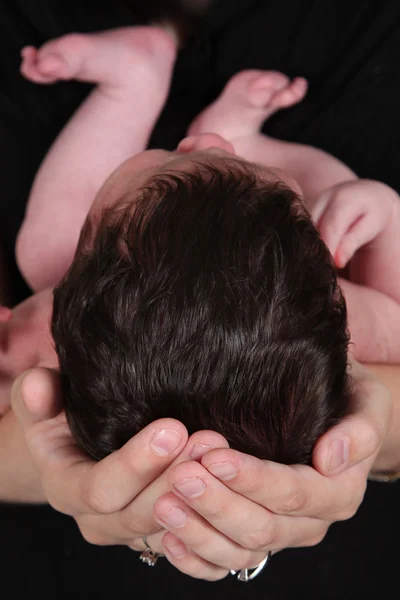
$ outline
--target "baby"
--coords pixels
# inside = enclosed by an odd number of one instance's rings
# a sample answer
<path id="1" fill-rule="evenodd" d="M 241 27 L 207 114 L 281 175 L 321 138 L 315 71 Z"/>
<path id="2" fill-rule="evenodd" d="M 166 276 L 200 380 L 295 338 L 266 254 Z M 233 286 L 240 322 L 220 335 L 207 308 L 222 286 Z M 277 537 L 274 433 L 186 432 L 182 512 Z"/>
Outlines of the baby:
<path id="1" fill-rule="evenodd" d="M 358 359 L 398 359 L 396 329 L 399 325 L 400 282 L 395 264 L 399 258 L 397 194 L 382 183 L 359 180 L 346 166 L 320 150 L 272 139 L 258 133 L 263 122 L 275 111 L 300 101 L 307 89 L 301 77 L 291 82 L 281 73 L 252 71 L 240 73 L 229 82 L 220 98 L 197 118 L 175 153 L 155 150 L 131 156 L 144 148 L 167 95 L 176 51 L 169 34 L 154 28 L 131 28 L 87 36 L 70 36 L 48 43 L 40 50 L 25 48 L 22 72 L 41 84 L 71 78 L 98 83 L 95 89 L 64 130 L 46 158 L 35 181 L 16 251 L 21 269 L 35 290 L 55 284 L 70 264 L 81 225 L 88 214 L 71 267 L 55 291 L 52 330 L 59 359 L 67 416 L 78 442 L 97 459 L 118 448 L 146 424 L 164 415 L 180 419 L 191 431 L 202 428 L 218 429 L 236 449 L 281 462 L 309 462 L 315 440 L 344 413 L 348 395 L 346 310 L 328 250 L 318 234 L 307 211 L 311 213 L 339 268 L 349 265 L 349 280 L 340 280 L 349 306 L 350 330 Z M 103 179 L 125 159 L 102 186 Z"/>

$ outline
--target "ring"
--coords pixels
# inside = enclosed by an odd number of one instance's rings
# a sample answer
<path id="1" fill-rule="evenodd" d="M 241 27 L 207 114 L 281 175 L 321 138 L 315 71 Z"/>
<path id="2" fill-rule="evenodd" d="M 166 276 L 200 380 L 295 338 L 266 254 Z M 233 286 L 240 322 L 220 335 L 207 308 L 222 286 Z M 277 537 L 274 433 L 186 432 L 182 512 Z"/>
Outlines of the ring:
<path id="1" fill-rule="evenodd" d="M 139 557 L 141 561 L 149 566 L 154 567 L 159 557 L 165 556 L 152 550 L 148 544 L 146 536 L 142 536 L 142 540 L 143 540 L 145 546 L 145 550 L 141 553 Z"/>
<path id="2" fill-rule="evenodd" d="M 253 580 L 267 565 L 271 556 L 271 551 L 269 551 L 267 555 L 257 566 L 252 569 L 244 569 L 240 570 L 238 574 L 236 570 L 230 570 L 230 574 L 235 575 L 237 574 L 237 578 L 239 581 L 246 582 Z M 249 575 L 249 571 L 253 571 L 250 573 Z"/>

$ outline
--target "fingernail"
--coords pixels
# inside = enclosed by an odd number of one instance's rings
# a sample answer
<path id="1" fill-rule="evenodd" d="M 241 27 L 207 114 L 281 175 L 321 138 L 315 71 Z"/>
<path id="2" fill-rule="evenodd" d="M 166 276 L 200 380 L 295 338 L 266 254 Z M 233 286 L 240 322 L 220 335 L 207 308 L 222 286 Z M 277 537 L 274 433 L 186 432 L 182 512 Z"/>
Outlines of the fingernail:
<path id="1" fill-rule="evenodd" d="M 217 477 L 222 480 L 229 480 L 234 478 L 237 474 L 237 470 L 235 466 L 231 462 L 227 461 L 228 462 L 211 463 L 207 468 L 211 473 Z"/>
<path id="2" fill-rule="evenodd" d="M 344 438 L 340 438 L 332 442 L 330 446 L 329 452 L 328 467 L 328 471 L 332 472 L 343 466 L 347 462 L 349 455 L 349 445 L 348 441 Z"/>
<path id="3" fill-rule="evenodd" d="M 174 483 L 174 487 L 183 495 L 187 497 L 196 497 L 201 495 L 204 491 L 206 487 L 204 481 L 197 477 L 191 477 L 193 478 L 188 478 L 181 481 L 175 484 Z"/>
<path id="4" fill-rule="evenodd" d="M 193 447 L 190 453 L 190 458 L 194 460 L 197 460 L 201 458 L 210 450 L 216 448 L 213 446 L 200 443 L 196 443 Z"/>
<path id="5" fill-rule="evenodd" d="M 182 558 L 185 556 L 186 552 L 182 545 L 165 545 L 165 550 L 171 554 L 174 558 Z"/>
<path id="6" fill-rule="evenodd" d="M 187 519 L 186 512 L 179 508 L 173 508 L 164 515 L 160 517 L 167 525 L 174 527 L 180 527 L 184 525 Z"/>
<path id="7" fill-rule="evenodd" d="M 182 443 L 182 438 L 175 430 L 169 429 L 159 429 L 154 435 L 150 443 L 150 445 L 156 454 L 162 456 L 166 456 L 172 454 L 178 447 Z"/>

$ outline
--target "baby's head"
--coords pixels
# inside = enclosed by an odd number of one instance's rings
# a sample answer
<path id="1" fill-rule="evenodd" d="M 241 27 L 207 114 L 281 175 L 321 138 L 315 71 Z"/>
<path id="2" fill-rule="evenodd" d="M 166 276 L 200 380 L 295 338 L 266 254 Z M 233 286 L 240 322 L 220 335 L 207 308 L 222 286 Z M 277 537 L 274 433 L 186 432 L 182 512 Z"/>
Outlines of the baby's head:
<path id="1" fill-rule="evenodd" d="M 346 309 L 328 252 L 297 195 L 276 173 L 218 152 L 198 152 L 188 156 L 154 150 L 128 161 L 113 175 L 100 192 L 82 232 L 78 250 L 70 270 L 55 291 L 52 330 L 59 359 L 67 418 L 78 443 L 97 460 L 117 449 L 149 423 L 161 417 L 173 417 L 183 422 L 190 432 L 206 428 L 222 433 L 233 448 L 261 457 L 285 463 L 310 462 L 313 445 L 323 432 L 343 415 L 348 398 Z"/>

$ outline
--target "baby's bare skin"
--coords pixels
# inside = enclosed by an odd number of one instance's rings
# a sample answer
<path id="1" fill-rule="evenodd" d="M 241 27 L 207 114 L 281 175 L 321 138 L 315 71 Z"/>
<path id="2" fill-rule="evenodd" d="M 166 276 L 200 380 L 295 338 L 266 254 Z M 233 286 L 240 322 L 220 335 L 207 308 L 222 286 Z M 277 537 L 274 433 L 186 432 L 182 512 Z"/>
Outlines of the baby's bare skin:
<path id="1" fill-rule="evenodd" d="M 87 36 L 69 37 L 51 42 L 38 52 L 30 47 L 24 51 L 23 74 L 36 81 L 46 83 L 61 78 L 72 78 L 99 83 L 97 88 L 62 132 L 42 165 L 32 192 L 26 218 L 19 237 L 18 256 L 21 269 L 34 289 L 55 284 L 71 262 L 79 231 L 97 190 L 116 165 L 144 147 L 167 94 L 175 53 L 174 44 L 163 31 L 146 28 L 131 28 Z M 276 111 L 301 101 L 308 86 L 302 77 L 291 81 L 282 73 L 254 71 L 241 72 L 232 78 L 219 98 L 196 118 L 179 148 L 184 151 L 218 145 L 251 162 L 281 169 L 283 180 L 300 192 L 340 269 L 350 261 L 349 271 L 352 282 L 341 280 L 349 308 L 350 329 L 357 359 L 367 361 L 396 362 L 400 357 L 397 341 L 400 334 L 400 278 L 397 267 L 400 256 L 400 223 L 397 194 L 384 184 L 359 180 L 347 166 L 325 152 L 308 146 L 280 141 L 260 134 L 260 126 Z M 31 260 L 32 241 L 43 249 L 41 259 Z M 105 120 L 109 125 L 98 140 L 98 125 Z M 64 202 L 54 202 L 56 188 L 62 189 Z M 149 83 L 138 87 L 139 73 L 145 73 Z M 111 69 L 116 53 L 119 57 L 121 69 Z M 56 231 L 46 246 L 42 241 L 49 231 Z M 140 64 L 139 72 L 130 72 L 127 66 Z M 63 239 L 54 225 L 63 222 Z M 139 114 L 142 118 L 132 121 L 130 114 Z M 125 142 L 118 147 L 119 135 Z M 67 182 L 74 180 L 76 189 Z M 379 219 L 370 217 L 379 213 Z"/>
<path id="2" fill-rule="evenodd" d="M 87 35 L 73 34 L 48 42 L 40 50 L 30 47 L 23 48 L 21 73 L 35 83 L 51 84 L 57 81 L 73 79 L 97 84 L 94 90 L 76 112 L 59 135 L 44 160 L 35 179 L 30 196 L 25 219 L 19 233 L 16 249 L 20 270 L 34 291 L 39 291 L 58 282 L 72 260 L 82 225 L 94 198 L 104 181 L 115 168 L 128 157 L 141 151 L 145 148 L 168 93 L 176 54 L 176 44 L 171 34 L 156 27 L 131 27 Z"/>
<path id="3" fill-rule="evenodd" d="M 260 133 L 260 128 L 265 120 L 280 108 L 285 108 L 300 101 L 306 93 L 306 84 L 299 78 L 291 82 L 281 74 L 247 70 L 233 77 L 217 101 L 196 118 L 189 129 L 189 136 L 205 134 L 211 131 L 229 140 L 238 156 L 258 164 L 278 168 L 295 179 L 301 189 L 303 200 L 340 270 L 348 266 L 348 280 L 341 278 L 341 286 L 347 300 L 352 348 L 358 360 L 369 362 L 398 362 L 400 358 L 400 271 L 398 267 L 400 259 L 400 200 L 398 194 L 388 186 L 379 182 L 359 179 L 347 166 L 332 156 L 313 147 L 276 140 Z"/>

